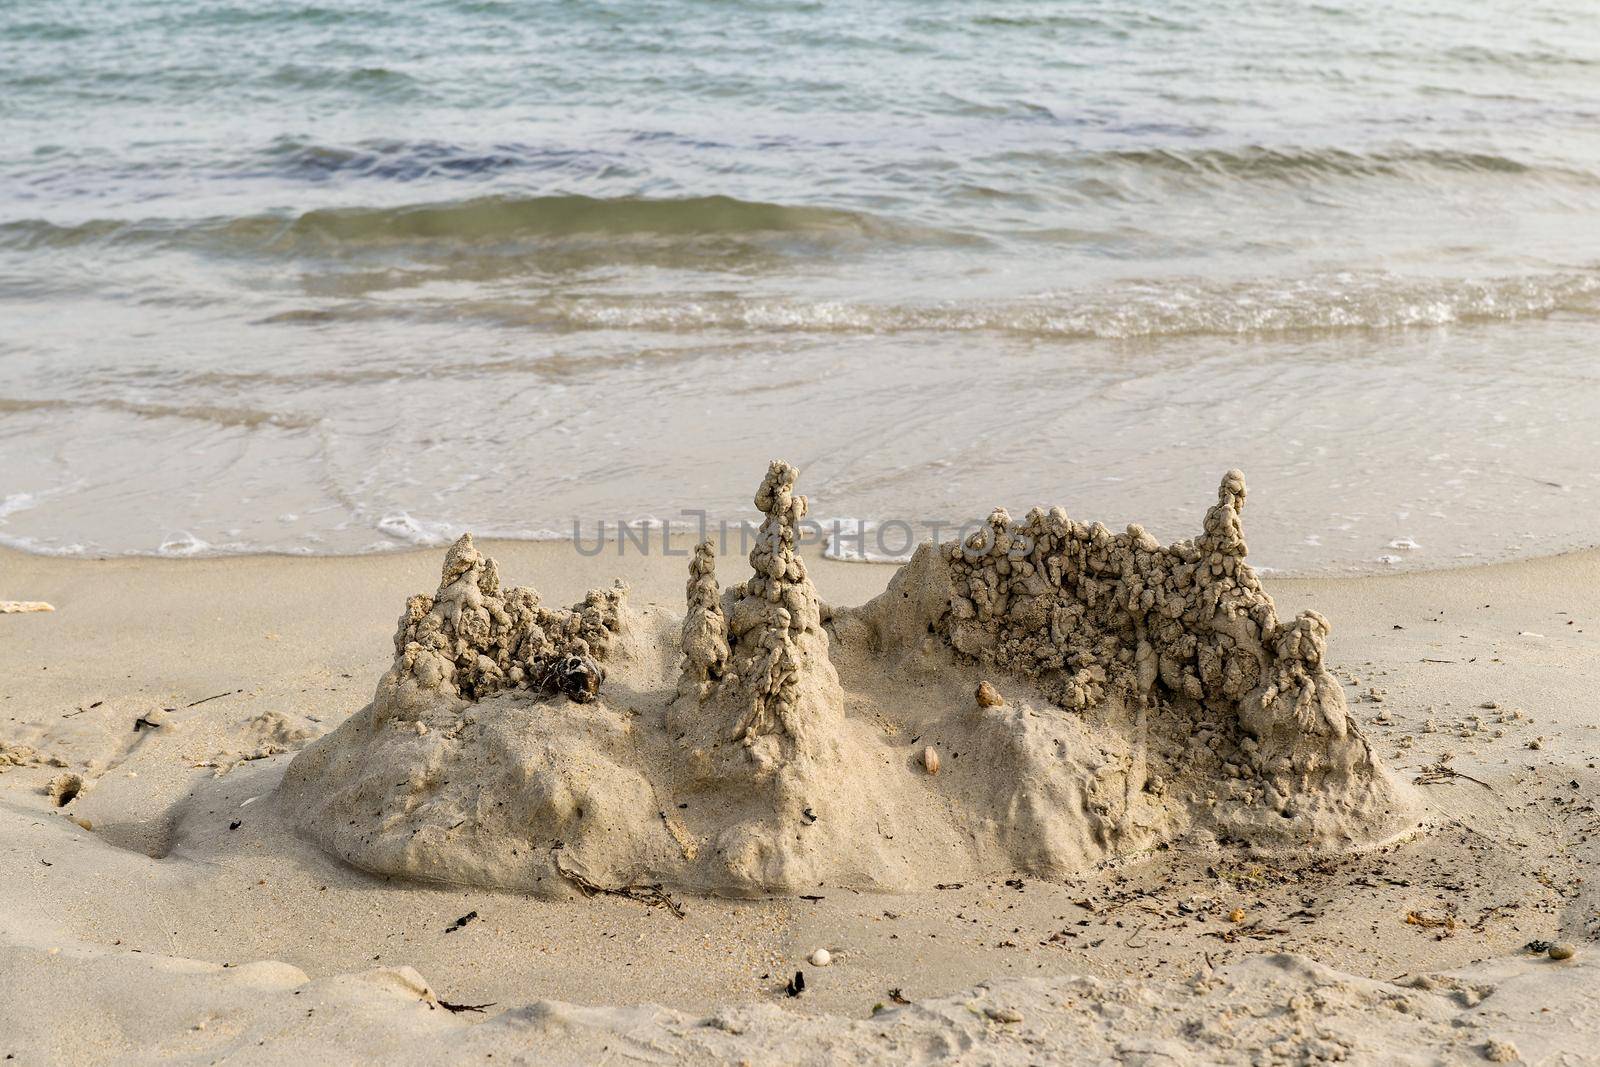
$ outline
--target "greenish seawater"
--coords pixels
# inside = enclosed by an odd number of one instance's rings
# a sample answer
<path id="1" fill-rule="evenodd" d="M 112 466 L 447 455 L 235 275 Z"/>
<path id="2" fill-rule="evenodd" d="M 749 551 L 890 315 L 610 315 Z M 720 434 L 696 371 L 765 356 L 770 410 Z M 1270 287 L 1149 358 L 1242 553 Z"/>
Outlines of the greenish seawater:
<path id="1" fill-rule="evenodd" d="M 1450 564 L 1560 550 L 1600 540 L 1600 20 L 1583 0 L 1512 5 L 1459 2 L 836 3 L 151 0 L 8 0 L 0 20 L 0 543 L 58 553 L 356 552 L 440 540 L 460 531 L 552 538 L 623 519 L 742 514 L 769 457 L 797 462 L 817 516 L 924 523 L 1043 503 L 1176 538 L 1194 528 L 1223 469 L 1242 466 L 1254 491 L 1246 528 L 1261 562 L 1298 571 Z"/>

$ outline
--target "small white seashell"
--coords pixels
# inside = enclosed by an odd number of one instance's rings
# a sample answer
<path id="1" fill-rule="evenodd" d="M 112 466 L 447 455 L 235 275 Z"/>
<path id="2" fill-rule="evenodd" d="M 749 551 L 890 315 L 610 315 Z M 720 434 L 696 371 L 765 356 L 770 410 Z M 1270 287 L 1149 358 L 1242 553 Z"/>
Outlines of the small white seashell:
<path id="1" fill-rule="evenodd" d="M 937 775 L 940 768 L 940 758 L 936 750 L 931 746 L 926 746 L 923 753 L 922 758 L 923 763 L 926 770 L 929 775 Z"/>
<path id="2" fill-rule="evenodd" d="M 809 956 L 809 961 L 813 966 L 820 967 L 825 967 L 830 965 L 832 957 L 830 951 L 824 948 L 818 948 Z"/>

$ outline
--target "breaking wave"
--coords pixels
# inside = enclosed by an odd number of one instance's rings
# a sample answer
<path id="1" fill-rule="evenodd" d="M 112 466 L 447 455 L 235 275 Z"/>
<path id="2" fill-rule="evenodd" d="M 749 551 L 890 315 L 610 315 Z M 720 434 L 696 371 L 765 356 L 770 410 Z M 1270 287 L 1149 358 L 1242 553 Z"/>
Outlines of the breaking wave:
<path id="1" fill-rule="evenodd" d="M 100 218 L 66 226 L 37 218 L 0 224 L 0 246 L 25 251 L 75 247 L 93 243 L 199 249 L 220 252 L 300 254 L 419 244 L 457 245 L 500 244 L 533 238 L 726 237 L 774 235 L 819 241 L 911 242 L 972 239 L 953 232 L 906 225 L 858 211 L 742 200 L 720 195 L 668 199 L 497 195 L 456 201 L 387 207 L 323 208 L 289 216 L 259 215 L 235 218 L 113 220 Z"/>
<path id="2" fill-rule="evenodd" d="M 1188 335 L 1236 335 L 1420 327 L 1535 318 L 1557 313 L 1600 314 L 1600 273 L 1568 273 L 1479 279 L 1409 278 L 1386 274 L 1340 274 L 1292 280 L 1266 279 L 1226 283 L 1191 280 L 1130 282 L 1094 290 L 1050 292 L 1018 298 L 913 304 L 765 298 L 709 293 L 696 296 L 595 296 L 517 300 L 456 300 L 396 305 L 365 301 L 279 313 L 269 322 L 312 325 L 398 316 L 420 320 L 471 318 L 509 328 L 678 332 L 716 331 L 761 334 L 898 334 L 920 332 L 1006 334 L 1047 339 L 1130 339 Z"/>

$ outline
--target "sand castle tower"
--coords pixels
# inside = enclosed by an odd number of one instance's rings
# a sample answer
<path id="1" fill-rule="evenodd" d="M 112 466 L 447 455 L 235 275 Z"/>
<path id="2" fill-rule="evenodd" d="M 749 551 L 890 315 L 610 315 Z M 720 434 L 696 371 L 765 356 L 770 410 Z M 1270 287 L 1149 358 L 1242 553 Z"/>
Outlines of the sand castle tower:
<path id="1" fill-rule="evenodd" d="M 749 559 L 753 575 L 728 593 L 725 624 L 717 607 L 717 591 L 710 545 L 699 546 L 691 566 L 684 634 L 684 667 L 678 691 L 698 695 L 697 708 L 674 707 L 674 717 L 691 722 L 696 744 L 706 744 L 705 730 L 742 745 L 752 761 L 765 768 L 781 764 L 800 752 L 815 751 L 842 715 L 843 697 L 822 624 L 820 602 L 800 554 L 801 522 L 807 511 L 807 499 L 792 492 L 799 472 L 787 463 L 773 461 L 753 501 L 763 515 Z"/>
<path id="2" fill-rule="evenodd" d="M 620 625 L 620 613 L 628 588 L 623 584 L 590 592 L 583 603 L 562 611 L 542 608 L 538 592 L 522 586 L 503 591 L 496 562 L 481 555 L 470 534 L 464 534 L 448 549 L 436 594 L 409 597 L 395 636 L 395 683 L 412 696 L 437 692 L 473 702 L 507 687 L 563 693 L 582 703 L 594 699 L 604 675 L 603 660 Z"/>
<path id="3" fill-rule="evenodd" d="M 1242 472 L 1226 472 L 1198 537 L 1164 546 L 1137 524 L 1116 535 L 1101 524 L 1074 522 L 1061 508 L 1035 508 L 1019 523 L 998 509 L 985 526 L 961 543 L 923 547 L 880 599 L 848 613 L 874 632 L 873 644 L 886 649 L 913 647 L 923 629 L 942 638 L 960 662 L 1021 682 L 1060 708 L 1077 713 L 1103 738 L 1124 740 L 1125 754 L 1103 766 L 1101 775 L 1119 781 L 1098 791 L 1125 799 L 1101 805 L 1102 836 L 1109 839 L 1140 823 L 1141 794 L 1150 783 L 1189 782 L 1195 798 L 1211 798 L 1190 815 L 1251 839 L 1327 844 L 1372 836 L 1374 825 L 1399 825 L 1394 814 L 1406 808 L 1396 782 L 1378 765 L 1346 706 L 1342 688 L 1323 665 L 1329 623 L 1311 610 L 1284 625 L 1248 563 L 1240 516 L 1247 494 Z"/>
<path id="4" fill-rule="evenodd" d="M 715 570 L 714 544 L 708 540 L 696 546 L 686 590 L 687 611 L 681 630 L 681 644 L 683 655 L 679 687 L 679 694 L 703 702 L 726 673 L 730 656 L 727 623 L 721 605 Z"/>

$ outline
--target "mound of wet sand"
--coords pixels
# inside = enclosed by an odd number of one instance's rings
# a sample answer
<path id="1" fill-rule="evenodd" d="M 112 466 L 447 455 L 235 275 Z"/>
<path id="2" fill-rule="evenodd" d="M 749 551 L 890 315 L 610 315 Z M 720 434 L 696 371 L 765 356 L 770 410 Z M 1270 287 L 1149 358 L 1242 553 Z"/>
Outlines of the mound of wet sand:
<path id="1" fill-rule="evenodd" d="M 1328 854 L 1371 847 L 1417 828 L 1417 801 L 1378 761 L 1323 662 L 1329 622 L 1312 610 L 1284 622 L 1245 559 L 1243 475 L 1228 472 L 1196 538 L 1164 546 L 1136 525 L 1120 533 L 1039 508 L 1015 522 L 1002 510 L 963 543 L 923 546 L 874 601 L 838 611 L 820 602 L 799 550 L 807 499 L 795 494 L 796 469 L 773 462 L 754 500 L 763 515 L 746 580 L 722 590 L 709 543 L 690 559 L 685 615 L 631 608 L 622 582 L 569 608 L 546 608 L 532 589 L 502 587 L 497 566 L 465 536 L 448 552 L 437 593 L 409 599 L 395 638 L 395 658 L 370 704 L 297 756 L 279 788 L 279 803 L 301 832 L 353 866 L 390 876 L 516 889 L 548 896 L 669 891 L 740 896 L 798 893 L 821 885 L 898 891 L 1010 873 L 1059 878 L 1160 847 L 1237 847 L 1256 853 Z"/>

